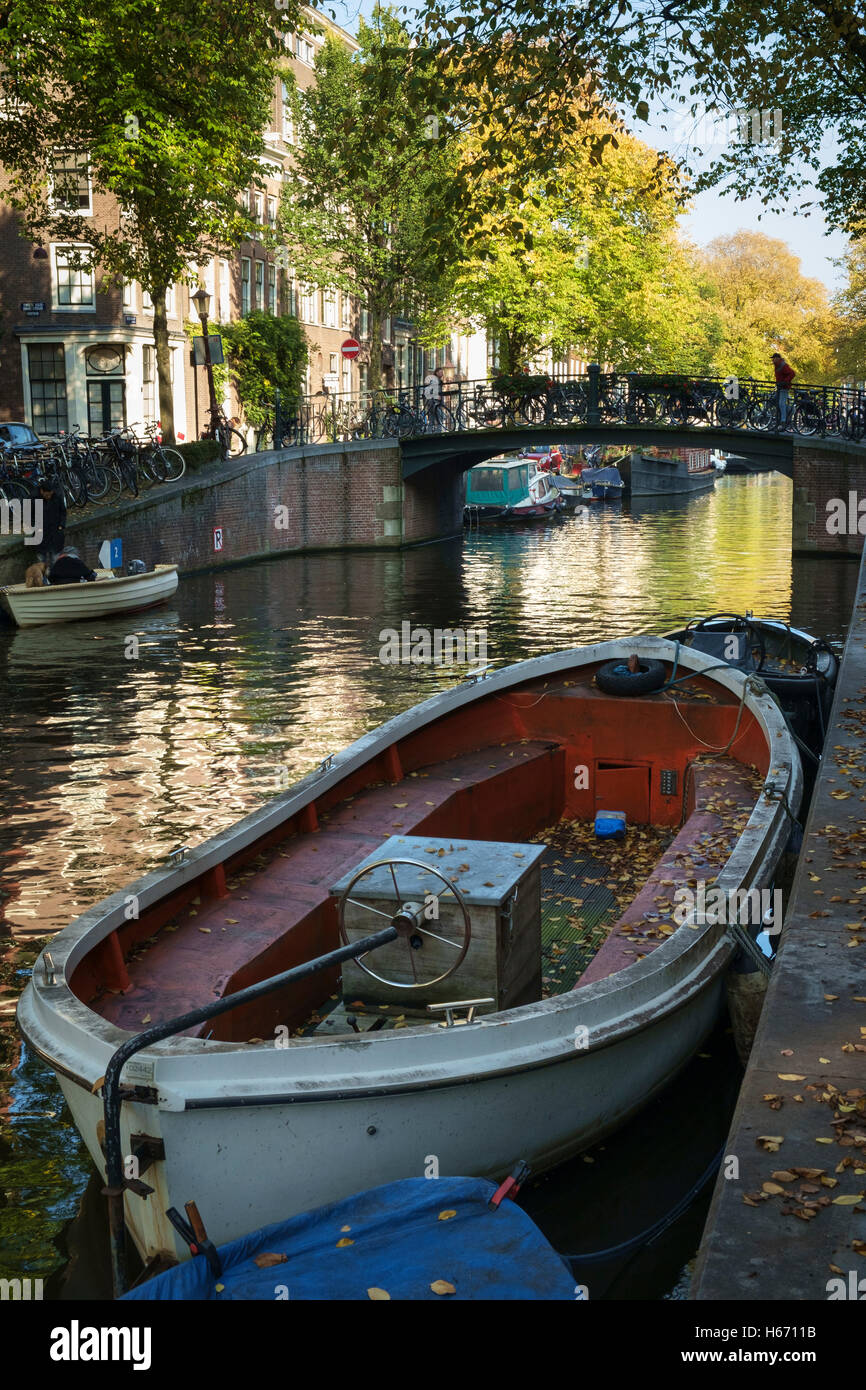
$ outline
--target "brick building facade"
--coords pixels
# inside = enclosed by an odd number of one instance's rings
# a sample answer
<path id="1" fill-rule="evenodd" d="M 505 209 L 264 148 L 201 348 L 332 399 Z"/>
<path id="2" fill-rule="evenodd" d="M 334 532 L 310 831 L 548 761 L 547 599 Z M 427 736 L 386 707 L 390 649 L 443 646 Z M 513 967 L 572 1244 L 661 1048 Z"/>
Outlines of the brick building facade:
<path id="1" fill-rule="evenodd" d="M 155 419 L 159 412 L 151 303 L 139 283 L 111 284 L 98 267 L 83 271 L 69 264 L 68 244 L 35 245 L 22 231 L 18 216 L 2 199 L 3 181 L 0 175 L 0 419 L 25 420 L 44 435 L 80 426 L 84 432 L 98 434 L 111 427 Z M 198 267 L 198 274 L 211 296 L 210 321 L 231 322 L 254 310 L 298 316 L 310 345 L 306 391 L 355 391 L 365 385 L 365 352 L 353 364 L 341 357 L 340 346 L 348 335 L 364 340 L 367 318 L 355 297 L 300 284 L 289 268 L 279 268 L 274 250 L 258 238 L 246 241 L 228 257 L 218 257 Z M 203 367 L 194 367 L 186 326 L 197 317 L 189 302 L 196 285 L 178 284 L 169 293 L 168 310 L 176 437 L 196 439 L 206 421 L 207 385 Z M 253 219 L 265 228 L 276 222 L 284 169 L 291 160 L 295 137 L 285 83 L 276 81 L 270 129 L 265 132 L 262 188 L 247 191 Z M 310 9 L 306 13 L 319 32 L 286 36 L 286 64 L 301 89 L 313 83 L 316 54 L 328 33 L 355 49 L 353 36 Z M 386 385 L 408 385 L 424 363 L 411 341 L 412 325 L 393 319 L 385 324 L 383 355 Z M 87 245 L 89 223 L 110 224 L 119 216 L 114 199 L 93 188 L 85 166 L 77 182 L 82 248 Z M 224 403 L 231 414 L 238 408 L 229 398 Z"/>

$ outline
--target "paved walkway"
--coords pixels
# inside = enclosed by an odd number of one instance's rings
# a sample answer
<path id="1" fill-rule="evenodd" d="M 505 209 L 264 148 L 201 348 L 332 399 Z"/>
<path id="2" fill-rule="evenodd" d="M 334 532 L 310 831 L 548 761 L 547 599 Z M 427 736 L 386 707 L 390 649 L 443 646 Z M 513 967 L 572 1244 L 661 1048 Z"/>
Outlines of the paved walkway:
<path id="1" fill-rule="evenodd" d="M 726 1148 L 727 1158 L 717 1183 L 692 1286 L 692 1297 L 702 1300 L 822 1300 L 858 1297 L 866 1299 L 866 565 L 864 561 L 820 775 L 813 798 L 777 960 Z"/>

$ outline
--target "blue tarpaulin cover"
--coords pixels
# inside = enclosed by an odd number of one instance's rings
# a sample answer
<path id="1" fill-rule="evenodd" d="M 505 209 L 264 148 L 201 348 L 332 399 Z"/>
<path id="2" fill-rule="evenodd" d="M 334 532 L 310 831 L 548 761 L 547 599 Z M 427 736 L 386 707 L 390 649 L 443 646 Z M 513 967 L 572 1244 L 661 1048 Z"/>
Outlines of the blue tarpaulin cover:
<path id="1" fill-rule="evenodd" d="M 415 1178 L 387 1184 L 268 1227 L 220 1247 L 223 1274 L 215 1279 L 201 1254 L 152 1279 L 123 1296 L 128 1300 L 368 1300 L 370 1289 L 384 1290 L 392 1300 L 575 1300 L 574 1282 L 566 1266 L 526 1213 L 508 1198 L 496 1210 L 487 1206 L 496 1186 L 490 1181 L 461 1177 L 445 1177 L 436 1179 Z M 286 1255 L 288 1260 L 262 1269 L 255 1264 L 254 1257 L 266 1252 Z M 430 1287 L 439 1280 L 454 1286 L 454 1294 L 437 1294 Z M 441 1220 L 442 1212 L 457 1213 Z"/>

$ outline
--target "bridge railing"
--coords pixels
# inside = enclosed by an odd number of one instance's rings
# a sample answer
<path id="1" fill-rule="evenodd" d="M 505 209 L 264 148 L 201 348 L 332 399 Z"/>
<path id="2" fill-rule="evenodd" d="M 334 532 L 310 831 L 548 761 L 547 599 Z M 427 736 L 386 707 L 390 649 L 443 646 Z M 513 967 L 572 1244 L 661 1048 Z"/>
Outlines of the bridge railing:
<path id="1" fill-rule="evenodd" d="M 477 380 L 440 381 L 438 391 L 422 385 L 352 393 L 319 392 L 289 407 L 275 401 L 272 437 L 282 445 L 336 442 L 374 438 L 397 439 L 498 428 L 621 425 L 655 428 L 700 427 L 861 440 L 866 436 L 866 393 L 854 387 L 794 384 L 783 398 L 774 381 L 727 377 L 691 377 L 677 373 L 604 372 L 592 364 L 586 373 L 555 379 L 539 374 L 500 374 Z"/>

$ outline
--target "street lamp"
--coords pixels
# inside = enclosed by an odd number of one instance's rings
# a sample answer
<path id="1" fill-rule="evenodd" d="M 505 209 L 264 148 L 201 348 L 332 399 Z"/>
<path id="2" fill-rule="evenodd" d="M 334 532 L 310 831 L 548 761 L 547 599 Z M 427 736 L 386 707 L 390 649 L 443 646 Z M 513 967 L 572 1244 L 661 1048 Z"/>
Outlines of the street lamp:
<path id="1" fill-rule="evenodd" d="M 208 314 L 211 296 L 203 285 L 200 285 L 195 294 L 191 296 L 191 301 L 196 307 L 202 326 L 203 345 L 209 392 L 211 427 L 215 427 L 219 412 L 216 397 L 208 329 Z"/>

